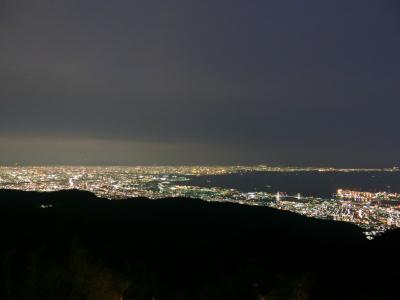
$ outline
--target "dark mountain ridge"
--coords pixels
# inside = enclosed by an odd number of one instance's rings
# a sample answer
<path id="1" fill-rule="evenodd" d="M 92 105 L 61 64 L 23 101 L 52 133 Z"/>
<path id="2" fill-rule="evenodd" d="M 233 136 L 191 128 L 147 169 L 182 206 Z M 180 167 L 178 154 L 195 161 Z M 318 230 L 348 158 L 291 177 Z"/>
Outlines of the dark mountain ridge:
<path id="1" fill-rule="evenodd" d="M 398 263 L 392 261 L 387 254 L 398 251 L 399 234 L 394 232 L 372 241 L 367 241 L 360 228 L 351 224 L 310 218 L 270 208 L 227 203 L 208 202 L 197 199 L 173 198 L 154 200 L 139 198 L 114 201 L 97 197 L 91 193 L 75 190 L 46 193 L 1 190 L 0 195 L 0 230 L 3 242 L 0 251 L 7 259 L 3 260 L 8 267 L 3 279 L 3 295 L 14 293 L 14 285 L 27 286 L 31 299 L 52 299 L 45 291 L 51 289 L 42 282 L 31 287 L 26 284 L 44 272 L 68 273 L 51 265 L 64 260 L 71 253 L 71 249 L 83 249 L 91 261 L 95 261 L 129 283 L 129 288 L 121 289 L 121 294 L 127 299 L 279 299 L 357 299 L 390 299 L 395 292 L 390 282 L 396 278 L 387 275 L 397 269 Z M 47 270 L 37 274 L 26 275 L 25 270 L 31 268 L 33 254 L 37 255 L 40 267 L 47 266 Z M 386 273 L 385 279 L 374 275 Z M 61 294 L 71 293 L 58 290 L 57 297 Z M 88 300 L 90 296 L 79 296 Z"/>

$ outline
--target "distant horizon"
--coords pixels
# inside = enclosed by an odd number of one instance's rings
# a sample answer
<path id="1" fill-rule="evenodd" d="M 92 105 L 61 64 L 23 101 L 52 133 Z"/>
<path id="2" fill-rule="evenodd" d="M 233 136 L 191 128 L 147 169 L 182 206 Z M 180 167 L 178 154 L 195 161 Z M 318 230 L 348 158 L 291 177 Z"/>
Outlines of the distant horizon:
<path id="1" fill-rule="evenodd" d="M 2 167 L 105 167 L 103 168 L 112 167 L 134 167 L 132 168 L 139 167 L 259 167 L 282 168 L 289 168 L 312 169 L 346 169 L 363 170 L 361 169 L 370 170 L 397 169 L 399 169 L 400 167 L 396 165 L 391 166 L 373 167 L 354 167 L 350 166 L 344 167 L 339 166 L 315 165 L 295 165 L 267 164 L 263 163 L 255 164 L 130 164 L 132 165 L 126 164 L 41 164 L 8 164 L 0 165 L 0 169 Z"/>

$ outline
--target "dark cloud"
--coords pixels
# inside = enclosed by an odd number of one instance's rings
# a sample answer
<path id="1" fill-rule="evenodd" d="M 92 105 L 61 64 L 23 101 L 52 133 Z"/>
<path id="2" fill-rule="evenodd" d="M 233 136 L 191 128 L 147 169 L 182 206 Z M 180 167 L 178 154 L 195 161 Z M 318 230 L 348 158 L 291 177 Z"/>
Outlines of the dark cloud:
<path id="1" fill-rule="evenodd" d="M 320 1 L 314 0 L 234 1 L 111 1 L 3 0 L 0 5 L 0 129 L 1 143 L 0 163 L 11 163 L 18 160 L 35 163 L 44 162 L 36 155 L 30 156 L 28 149 L 39 149 L 32 139 L 58 140 L 71 141 L 79 149 L 77 140 L 101 140 L 106 149 L 116 144 L 140 144 L 143 152 L 147 144 L 152 154 L 141 161 L 163 163 L 250 163 L 346 165 L 398 165 L 399 140 L 397 136 L 400 89 L 400 6 L 397 1 L 356 0 Z M 88 146 L 96 159 L 91 163 L 141 163 L 134 151 L 100 151 Z M 67 152 L 50 146 L 40 153 L 54 153 L 50 156 L 53 163 L 85 163 L 78 151 Z M 163 155 L 172 149 L 181 149 L 186 155 Z M 25 150 L 19 149 L 22 142 Z"/>

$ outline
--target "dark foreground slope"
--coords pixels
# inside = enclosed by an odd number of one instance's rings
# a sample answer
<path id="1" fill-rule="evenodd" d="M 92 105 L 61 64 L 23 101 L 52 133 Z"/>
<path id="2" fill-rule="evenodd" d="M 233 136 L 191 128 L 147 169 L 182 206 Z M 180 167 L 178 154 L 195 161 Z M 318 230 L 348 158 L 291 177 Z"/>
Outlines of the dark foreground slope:
<path id="1" fill-rule="evenodd" d="M 394 233 L 372 242 L 366 240 L 358 227 L 349 224 L 311 219 L 291 213 L 263 207 L 255 207 L 224 203 L 210 203 L 195 199 L 173 199 L 151 200 L 141 198 L 117 201 L 100 199 L 89 193 L 77 191 L 66 191 L 54 193 L 41 193 L 10 191 L 0 191 L 0 208 L 1 258 L 2 266 L 0 299 L 122 299 L 211 299 L 397 299 L 398 246 L 399 234 Z"/>

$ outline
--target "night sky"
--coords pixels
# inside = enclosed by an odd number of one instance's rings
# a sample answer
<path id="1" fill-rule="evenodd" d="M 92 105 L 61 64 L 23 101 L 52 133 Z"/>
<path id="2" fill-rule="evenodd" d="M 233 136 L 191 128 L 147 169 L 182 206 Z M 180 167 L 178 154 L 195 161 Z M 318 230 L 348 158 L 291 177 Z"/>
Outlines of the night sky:
<path id="1" fill-rule="evenodd" d="M 223 0 L 114 1 L 106 0 L 0 0 L 0 164 L 237 164 L 308 165 L 352 167 L 386 167 L 400 164 L 400 3 L 396 0 L 272 0 Z"/>

